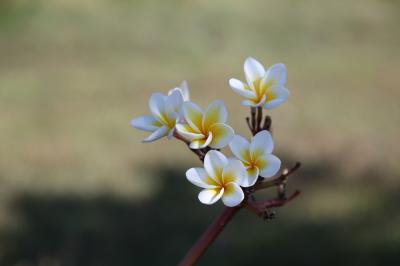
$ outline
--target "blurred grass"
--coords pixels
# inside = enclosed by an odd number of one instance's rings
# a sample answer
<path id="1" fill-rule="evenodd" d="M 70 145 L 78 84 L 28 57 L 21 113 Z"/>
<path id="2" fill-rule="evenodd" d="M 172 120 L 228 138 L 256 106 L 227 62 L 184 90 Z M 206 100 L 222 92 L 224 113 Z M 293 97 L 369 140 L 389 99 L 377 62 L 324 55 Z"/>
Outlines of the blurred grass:
<path id="1" fill-rule="evenodd" d="M 288 154 L 291 159 L 304 161 L 303 177 L 294 184 L 306 190 L 296 208 L 312 219 L 313 226 L 330 219 L 344 220 L 357 217 L 359 210 L 385 210 L 393 190 L 398 189 L 400 116 L 398 105 L 400 78 L 400 35 L 398 28 L 400 21 L 400 6 L 397 1 L 355 0 L 350 2 L 309 0 L 305 1 L 186 1 L 182 0 L 168 1 L 89 1 L 31 1 L 0 1 L 0 203 L 0 225 L 6 229 L 17 220 L 12 203 L 27 194 L 45 198 L 60 195 L 87 199 L 107 196 L 135 204 L 156 197 L 159 183 L 143 164 L 150 164 L 150 168 L 158 168 L 160 163 L 175 168 L 178 160 L 188 167 L 199 164 L 183 146 L 167 140 L 145 145 L 139 144 L 145 134 L 131 129 L 128 124 L 131 118 L 148 112 L 147 99 L 153 91 L 165 92 L 184 79 L 188 80 L 193 100 L 204 106 L 216 98 L 225 100 L 230 112 L 230 122 L 239 133 L 248 135 L 243 122 L 248 110 L 239 106 L 240 98 L 230 91 L 226 80 L 231 77 L 243 78 L 242 66 L 245 56 L 254 56 L 267 65 L 282 61 L 288 68 L 288 87 L 291 91 L 290 101 L 272 112 L 277 156 Z M 198 205 L 194 188 L 185 200 L 191 200 L 191 208 Z M 371 243 L 388 233 L 376 233 Z M 400 229 L 392 224 L 389 228 L 398 233 Z M 181 248 L 185 250 L 187 243 L 180 242 Z M 279 218 L 278 223 L 284 223 L 285 217 Z M 202 229 L 206 222 L 199 220 Z"/>

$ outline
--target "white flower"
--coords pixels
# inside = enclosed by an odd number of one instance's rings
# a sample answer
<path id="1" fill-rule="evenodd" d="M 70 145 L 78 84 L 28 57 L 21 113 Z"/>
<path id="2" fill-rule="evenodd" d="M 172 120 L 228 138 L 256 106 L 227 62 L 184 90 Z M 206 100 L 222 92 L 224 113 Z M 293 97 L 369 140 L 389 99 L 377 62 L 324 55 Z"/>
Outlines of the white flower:
<path id="1" fill-rule="evenodd" d="M 195 149 L 200 149 L 209 146 L 215 149 L 219 149 L 225 147 L 232 139 L 234 135 L 234 132 L 232 128 L 226 124 L 228 114 L 225 106 L 222 101 L 215 101 L 211 103 L 205 111 L 204 111 L 197 105 L 189 101 L 183 103 L 183 115 L 187 124 L 177 124 L 176 127 L 178 133 L 183 137 L 190 142 L 190 148 Z"/>
<path id="2" fill-rule="evenodd" d="M 242 184 L 246 186 L 251 186 L 255 184 L 259 175 L 265 178 L 271 178 L 277 173 L 281 166 L 281 162 L 279 158 L 271 154 L 273 149 L 273 142 L 271 134 L 268 131 L 264 130 L 256 134 L 252 140 L 250 144 L 248 140 L 238 135 L 236 135 L 230 144 L 230 148 L 234 155 L 239 159 L 240 159 L 246 168 L 247 172 L 247 178 Z"/>
<path id="3" fill-rule="evenodd" d="M 165 136 L 172 138 L 176 124 L 181 120 L 181 110 L 183 101 L 181 93 L 177 91 L 173 91 L 167 96 L 161 93 L 155 93 L 151 95 L 149 102 L 149 107 L 152 115 L 144 115 L 132 120 L 131 125 L 136 128 L 142 130 L 152 132 L 143 142 L 149 142 L 157 140 Z"/>
<path id="4" fill-rule="evenodd" d="M 247 82 L 246 84 L 239 80 L 233 78 L 229 80 L 229 84 L 234 91 L 247 99 L 242 101 L 243 106 L 257 107 L 261 106 L 266 109 L 271 109 L 277 106 L 286 100 L 289 95 L 289 90 L 285 87 L 286 79 L 286 69 L 285 65 L 280 63 L 272 65 L 268 70 L 265 70 L 262 64 L 252 57 L 248 57 L 245 61 L 244 66 L 244 70 Z"/>
<path id="5" fill-rule="evenodd" d="M 195 185 L 204 189 L 198 195 L 199 200 L 204 204 L 213 204 L 221 198 L 224 204 L 229 207 L 236 206 L 242 202 L 244 198 L 244 194 L 240 186 L 246 175 L 246 171 L 243 165 L 239 160 L 233 159 L 229 160 L 220 152 L 211 149 L 206 155 L 204 161 L 204 168 L 191 168 L 186 172 L 186 176 L 189 181 Z"/>
<path id="6" fill-rule="evenodd" d="M 168 96 L 169 95 L 175 91 L 178 91 L 182 96 L 184 102 L 185 100 L 185 102 L 190 100 L 190 96 L 188 86 L 187 81 L 182 81 L 182 83 L 177 87 L 172 89 L 168 92 Z"/>

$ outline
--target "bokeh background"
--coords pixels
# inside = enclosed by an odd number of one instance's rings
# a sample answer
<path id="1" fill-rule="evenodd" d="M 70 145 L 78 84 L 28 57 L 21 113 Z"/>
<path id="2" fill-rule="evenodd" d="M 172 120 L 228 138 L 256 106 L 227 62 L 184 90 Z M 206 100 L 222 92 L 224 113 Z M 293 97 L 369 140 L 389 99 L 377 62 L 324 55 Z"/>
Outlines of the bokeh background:
<path id="1" fill-rule="evenodd" d="M 200 261 L 199 265 L 379 265 L 400 262 L 400 182 L 399 178 L 400 92 L 400 2 L 395 0 L 307 1 L 280 1 L 248 0 L 244 1 L 178 0 L 171 1 L 137 0 L 58 0 L 1 0 L 0 5 L 0 265 L 78 266 L 175 265 L 222 208 L 221 202 L 208 208 L 197 201 L 198 189 L 186 181 L 184 173 L 187 168 L 201 165 L 182 143 L 165 139 L 151 144 L 140 144 L 146 134 L 130 128 L 129 121 L 134 117 L 148 113 L 147 101 L 153 91 L 166 92 L 184 80 L 189 82 L 192 99 L 204 107 L 214 99 L 224 99 L 230 112 L 229 123 L 241 134 L 249 136 L 244 121 L 249 110 L 239 105 L 240 98 L 230 90 L 227 82 L 230 77 L 243 78 L 243 61 L 248 56 L 254 56 L 266 65 L 282 62 L 288 67 L 288 87 L 291 92 L 289 101 L 269 113 L 273 119 L 275 152 L 288 167 L 298 160 L 304 163 L 302 169 L 291 178 L 289 190 L 302 189 L 301 197 L 278 211 L 276 219 L 266 223 L 245 210 L 238 215 Z"/>

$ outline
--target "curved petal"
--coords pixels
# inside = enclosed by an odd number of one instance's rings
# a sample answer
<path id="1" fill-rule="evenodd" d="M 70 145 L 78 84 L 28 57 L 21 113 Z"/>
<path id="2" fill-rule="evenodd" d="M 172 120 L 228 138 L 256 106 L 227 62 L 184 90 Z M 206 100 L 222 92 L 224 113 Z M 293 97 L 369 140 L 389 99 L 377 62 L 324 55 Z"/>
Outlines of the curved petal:
<path id="1" fill-rule="evenodd" d="M 257 160 L 256 164 L 259 169 L 260 169 L 260 176 L 267 178 L 273 177 L 279 170 L 281 165 L 281 160 L 277 157 L 275 155 L 269 154 L 265 154 Z"/>
<path id="2" fill-rule="evenodd" d="M 279 105 L 285 101 L 289 97 L 289 93 L 290 94 L 288 89 L 282 86 L 276 86 L 269 88 L 266 93 L 267 99 L 267 100 L 263 107 L 266 109 L 271 109 Z"/>
<path id="3" fill-rule="evenodd" d="M 198 139 L 192 140 L 189 146 L 192 149 L 201 149 L 207 147 L 211 142 L 213 138 L 213 136 L 211 132 L 210 132 L 207 138 Z"/>
<path id="4" fill-rule="evenodd" d="M 223 101 L 217 100 L 210 104 L 204 114 L 202 123 L 202 127 L 204 131 L 207 131 L 213 124 L 218 123 L 226 123 L 228 115 L 228 114 L 227 110 Z"/>
<path id="5" fill-rule="evenodd" d="M 205 138 L 205 136 L 201 133 L 194 132 L 190 125 L 186 124 L 177 124 L 175 127 L 179 135 L 183 136 L 186 140 L 191 141 Z"/>
<path id="6" fill-rule="evenodd" d="M 265 75 L 268 80 L 272 79 L 273 80 L 275 84 L 283 86 L 286 82 L 287 72 L 285 64 L 279 63 L 271 66 L 270 66 Z"/>
<path id="7" fill-rule="evenodd" d="M 168 97 L 161 93 L 153 93 L 150 98 L 149 103 L 149 108 L 154 117 L 164 123 L 165 123 L 164 112 L 165 114 L 165 103 Z"/>
<path id="8" fill-rule="evenodd" d="M 266 95 L 263 95 L 260 101 L 257 102 L 256 100 L 243 100 L 241 103 L 242 105 L 250 107 L 258 107 L 264 105 L 267 97 Z"/>
<path id="9" fill-rule="evenodd" d="M 184 117 L 188 124 L 197 132 L 201 132 L 202 128 L 203 111 L 199 106 L 192 102 L 188 101 L 183 103 L 183 111 Z"/>
<path id="10" fill-rule="evenodd" d="M 213 189 L 205 189 L 200 192 L 198 196 L 199 201 L 204 204 L 210 205 L 214 203 L 220 199 L 224 193 L 224 188 L 215 188 Z"/>
<path id="11" fill-rule="evenodd" d="M 167 135 L 170 129 L 166 126 L 162 126 L 155 131 L 149 136 L 145 139 L 144 138 L 143 142 L 151 142 L 159 139 Z"/>
<path id="12" fill-rule="evenodd" d="M 182 82 L 179 87 L 181 90 L 181 91 L 183 98 L 184 101 L 189 101 L 190 99 L 190 94 L 188 84 L 186 80 L 182 81 Z"/>
<path id="13" fill-rule="evenodd" d="M 176 128 L 169 129 L 169 132 L 167 134 L 167 136 L 168 140 L 172 139 L 174 135 L 175 129 Z"/>
<path id="14" fill-rule="evenodd" d="M 132 120 L 131 121 L 130 123 L 132 127 L 142 130 L 152 132 L 158 129 L 158 128 L 163 125 L 151 115 L 145 115 L 141 116 Z"/>
<path id="15" fill-rule="evenodd" d="M 242 162 L 236 159 L 229 159 L 228 162 L 227 166 L 223 169 L 222 175 L 223 179 L 223 184 L 226 184 L 232 182 L 239 184 L 241 184 L 243 180 L 247 177 L 247 173 L 245 168 L 242 163 Z"/>
<path id="16" fill-rule="evenodd" d="M 228 160 L 225 156 L 225 155 L 218 151 L 212 150 L 211 150 L 205 155 L 204 162 L 204 167 L 209 176 L 218 182 L 221 183 L 223 169 L 228 165 Z"/>
<path id="17" fill-rule="evenodd" d="M 266 130 L 264 130 L 259 132 L 254 136 L 252 140 L 249 148 L 252 161 L 256 161 L 259 157 L 265 154 L 268 154 L 272 152 L 274 146 L 272 137 L 270 133 Z"/>
<path id="18" fill-rule="evenodd" d="M 214 135 L 213 136 L 212 140 L 209 145 L 212 148 L 216 149 L 220 149 L 228 145 L 232 140 L 234 136 L 234 130 L 229 126 L 225 124 L 219 123 L 217 123 L 212 125 L 209 129 L 210 134 Z"/>
<path id="19" fill-rule="evenodd" d="M 235 183 L 231 182 L 232 183 L 227 183 L 229 184 L 225 186 L 225 190 L 223 196 L 222 195 L 222 200 L 225 205 L 229 207 L 233 207 L 238 205 L 242 202 L 244 198 L 244 194 L 240 186 Z"/>
<path id="20" fill-rule="evenodd" d="M 212 178 L 209 177 L 204 169 L 205 168 L 201 168 L 195 167 L 197 168 L 190 168 L 190 169 L 186 171 L 186 176 L 188 180 L 188 181 L 197 186 L 203 188 L 215 188 L 219 186 L 219 184 L 215 182 Z"/>
<path id="21" fill-rule="evenodd" d="M 265 73 L 265 70 L 262 64 L 255 59 L 251 57 L 248 57 L 245 61 L 244 66 L 244 70 L 246 78 L 247 81 L 249 85 L 253 84 L 253 82 L 260 79 L 264 77 Z"/>
<path id="22" fill-rule="evenodd" d="M 248 164 L 251 160 L 249 150 L 250 145 L 249 141 L 245 138 L 239 135 L 235 135 L 233 139 L 230 143 L 229 146 L 232 152 L 236 157 L 244 162 L 248 162 Z"/>
<path id="23" fill-rule="evenodd" d="M 251 99 L 255 99 L 256 97 L 256 95 L 254 91 L 252 91 L 250 87 L 241 81 L 233 78 L 229 80 L 229 84 L 233 91 L 244 97 Z"/>
<path id="24" fill-rule="evenodd" d="M 169 95 L 168 95 L 166 100 L 165 103 L 165 111 L 167 116 L 169 117 L 171 114 L 176 113 L 180 113 L 182 106 L 183 101 L 182 94 L 178 91 L 174 91 Z"/>
<path id="25" fill-rule="evenodd" d="M 174 91 L 178 91 L 181 94 L 183 101 L 189 101 L 190 98 L 189 91 L 187 83 L 186 79 L 184 82 L 183 80 L 179 87 L 176 87 L 172 89 L 168 92 L 168 95 L 172 94 Z"/>
<path id="26" fill-rule="evenodd" d="M 248 187 L 253 186 L 256 182 L 258 178 L 259 174 L 259 169 L 256 167 L 251 167 L 253 168 L 248 168 L 246 169 L 247 173 L 247 178 L 244 179 L 241 184 L 242 187 Z"/>

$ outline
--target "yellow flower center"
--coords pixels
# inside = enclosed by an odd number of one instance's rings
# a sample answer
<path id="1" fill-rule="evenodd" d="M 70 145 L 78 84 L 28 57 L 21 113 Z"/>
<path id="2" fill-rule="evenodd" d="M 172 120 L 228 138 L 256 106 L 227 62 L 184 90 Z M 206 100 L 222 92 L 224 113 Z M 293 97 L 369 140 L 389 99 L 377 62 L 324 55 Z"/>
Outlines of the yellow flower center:
<path id="1" fill-rule="evenodd" d="M 269 89 L 277 83 L 272 79 L 269 79 L 267 82 L 263 83 L 262 84 L 261 79 L 258 79 L 253 82 L 253 87 L 257 97 L 257 102 L 261 101 L 261 100 L 265 94 L 266 98 L 266 102 L 268 102 L 276 98 L 276 94 Z"/>

